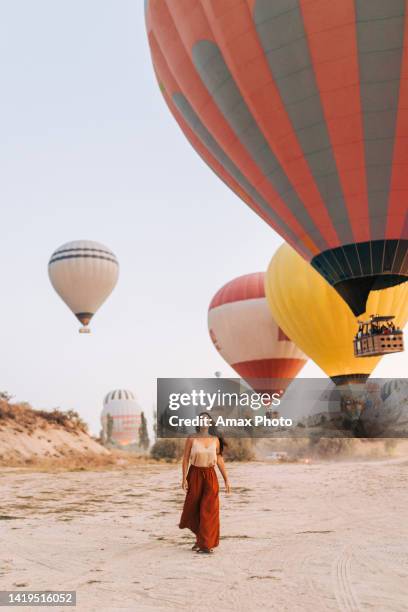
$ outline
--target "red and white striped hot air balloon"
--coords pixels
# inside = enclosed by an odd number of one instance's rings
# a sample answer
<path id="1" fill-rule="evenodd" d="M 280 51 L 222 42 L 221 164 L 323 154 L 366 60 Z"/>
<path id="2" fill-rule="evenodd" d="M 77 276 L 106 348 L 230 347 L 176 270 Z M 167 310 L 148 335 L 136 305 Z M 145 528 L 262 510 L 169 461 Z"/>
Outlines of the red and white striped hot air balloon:
<path id="1" fill-rule="evenodd" d="M 285 389 L 290 379 L 295 377 L 307 361 L 307 357 L 282 331 L 272 318 L 266 300 L 264 286 L 264 272 L 259 272 L 238 277 L 225 285 L 216 293 L 209 306 L 208 324 L 211 340 L 220 354 L 231 367 L 257 391 L 265 391 L 278 390 L 275 379 L 279 379 L 279 389 Z"/>

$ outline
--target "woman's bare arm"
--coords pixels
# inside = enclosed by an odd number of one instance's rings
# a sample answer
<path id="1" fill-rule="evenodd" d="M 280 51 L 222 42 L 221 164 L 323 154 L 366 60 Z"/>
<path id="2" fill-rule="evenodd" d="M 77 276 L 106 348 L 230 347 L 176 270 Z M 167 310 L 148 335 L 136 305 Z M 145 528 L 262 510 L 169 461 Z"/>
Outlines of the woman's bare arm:
<path id="1" fill-rule="evenodd" d="M 223 457 L 220 453 L 219 442 L 218 440 L 217 442 L 217 466 L 223 478 L 225 484 L 226 492 L 228 495 L 231 491 L 231 485 L 230 485 L 227 471 Z"/>
<path id="2" fill-rule="evenodd" d="M 188 490 L 187 475 L 188 470 L 191 451 L 192 443 L 193 442 L 192 438 L 187 438 L 185 444 L 182 465 L 182 488 L 186 491 Z"/>

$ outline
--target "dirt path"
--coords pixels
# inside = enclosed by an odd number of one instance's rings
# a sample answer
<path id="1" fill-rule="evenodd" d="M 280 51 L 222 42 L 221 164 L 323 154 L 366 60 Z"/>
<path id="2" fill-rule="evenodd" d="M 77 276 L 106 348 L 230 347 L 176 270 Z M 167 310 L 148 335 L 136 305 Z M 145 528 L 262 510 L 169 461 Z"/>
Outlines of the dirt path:
<path id="1" fill-rule="evenodd" d="M 179 471 L 173 466 L 143 466 L 119 472 L 29 473 L 9 471 L 0 475 L 2 497 L 0 515 L 0 589 L 77 589 L 78 610 L 130 610 L 134 611 L 179 610 L 203 611 L 226 610 L 268 610 L 299 612 L 376 610 L 402 612 L 408 610 L 408 523 L 406 516 L 408 497 L 407 477 L 408 461 L 390 461 L 299 465 L 239 464 L 229 467 L 235 491 L 229 498 L 222 494 L 222 539 L 220 547 L 212 557 L 204 557 L 190 552 L 192 537 L 177 527 L 183 496 L 179 486 Z"/>

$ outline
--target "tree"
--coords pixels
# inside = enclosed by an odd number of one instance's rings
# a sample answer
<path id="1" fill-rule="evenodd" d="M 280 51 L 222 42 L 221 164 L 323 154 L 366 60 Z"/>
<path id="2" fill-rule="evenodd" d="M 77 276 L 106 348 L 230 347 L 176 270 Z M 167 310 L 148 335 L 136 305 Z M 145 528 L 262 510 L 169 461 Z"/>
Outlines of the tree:
<path id="1" fill-rule="evenodd" d="M 154 405 L 153 416 L 153 428 L 155 442 L 157 439 L 157 410 Z"/>
<path id="2" fill-rule="evenodd" d="M 141 414 L 141 422 L 139 430 L 139 444 L 142 449 L 146 450 L 149 448 L 150 442 L 147 427 L 147 421 L 143 411 Z"/>
<path id="3" fill-rule="evenodd" d="M 109 444 L 110 443 L 112 442 L 113 424 L 113 418 L 108 412 L 107 417 L 106 436 L 106 440 Z"/>

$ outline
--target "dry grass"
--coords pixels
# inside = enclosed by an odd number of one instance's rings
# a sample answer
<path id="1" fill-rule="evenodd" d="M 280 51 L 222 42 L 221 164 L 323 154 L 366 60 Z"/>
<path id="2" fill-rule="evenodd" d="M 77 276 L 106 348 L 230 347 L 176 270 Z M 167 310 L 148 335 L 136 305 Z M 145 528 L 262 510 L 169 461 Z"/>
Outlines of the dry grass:
<path id="1" fill-rule="evenodd" d="M 40 457 L 26 460 L 20 459 L 13 459 L 4 461 L 0 461 L 0 466 L 21 469 L 25 471 L 40 472 L 58 472 L 91 471 L 122 470 L 136 465 L 145 464 L 155 464 L 157 462 L 147 456 L 138 455 L 121 451 L 112 450 L 109 454 L 100 455 L 93 453 L 86 454 L 82 453 L 74 456 L 54 458 Z"/>

